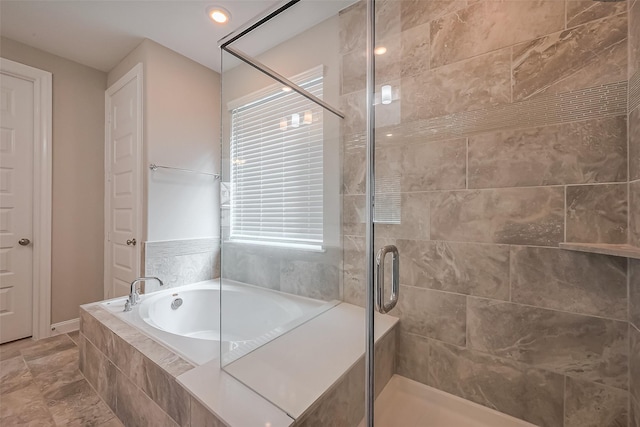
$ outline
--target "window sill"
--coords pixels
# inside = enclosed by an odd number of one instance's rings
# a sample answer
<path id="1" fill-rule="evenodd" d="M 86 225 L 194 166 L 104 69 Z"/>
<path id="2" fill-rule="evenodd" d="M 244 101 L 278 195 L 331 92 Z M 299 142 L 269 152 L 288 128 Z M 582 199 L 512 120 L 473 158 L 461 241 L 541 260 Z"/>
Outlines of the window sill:
<path id="1" fill-rule="evenodd" d="M 323 253 L 327 250 L 321 245 L 302 244 L 284 243 L 273 242 L 259 241 L 248 240 L 234 239 L 227 239 L 222 242 L 225 244 L 234 244 L 243 245 L 258 246 L 291 250 Z"/>

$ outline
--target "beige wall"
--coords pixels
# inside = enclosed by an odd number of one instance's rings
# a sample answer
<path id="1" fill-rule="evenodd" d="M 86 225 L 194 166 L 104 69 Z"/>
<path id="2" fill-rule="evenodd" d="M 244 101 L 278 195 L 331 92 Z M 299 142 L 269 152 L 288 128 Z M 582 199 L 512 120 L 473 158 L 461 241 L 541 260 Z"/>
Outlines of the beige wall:
<path id="1" fill-rule="evenodd" d="M 219 120 L 219 74 L 177 53 L 150 40 L 145 40 L 108 74 L 109 87 L 139 62 L 144 65 L 144 161 L 146 178 L 145 195 L 146 241 L 153 241 L 214 237 L 219 236 L 218 182 L 209 176 L 160 171 L 150 173 L 146 165 L 153 163 L 208 172 L 217 172 L 220 164 Z"/>
<path id="2" fill-rule="evenodd" d="M 105 73 L 11 40 L 3 37 L 0 41 L 0 56 L 53 73 L 53 160 L 52 245 L 52 323 L 78 318 L 78 305 L 103 299 L 103 232 L 104 142 L 104 94 L 107 78 Z"/>

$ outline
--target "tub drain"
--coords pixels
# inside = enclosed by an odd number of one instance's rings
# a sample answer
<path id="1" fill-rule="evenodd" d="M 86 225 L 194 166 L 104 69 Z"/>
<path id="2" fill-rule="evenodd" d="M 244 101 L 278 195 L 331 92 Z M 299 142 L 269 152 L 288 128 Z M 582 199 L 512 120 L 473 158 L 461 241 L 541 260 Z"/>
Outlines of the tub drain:
<path id="1" fill-rule="evenodd" d="M 178 309 L 183 303 L 183 300 L 180 298 L 176 298 L 171 304 L 171 308 L 174 310 Z"/>

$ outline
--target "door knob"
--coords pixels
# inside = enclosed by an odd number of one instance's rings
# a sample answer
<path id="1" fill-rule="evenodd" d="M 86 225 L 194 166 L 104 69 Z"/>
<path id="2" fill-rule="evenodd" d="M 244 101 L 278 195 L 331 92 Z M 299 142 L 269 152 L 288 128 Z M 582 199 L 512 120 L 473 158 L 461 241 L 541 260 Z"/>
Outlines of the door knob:
<path id="1" fill-rule="evenodd" d="M 127 239 L 126 244 L 129 245 L 135 246 L 136 244 L 137 243 L 135 238 L 133 239 L 128 240 Z"/>
<path id="2" fill-rule="evenodd" d="M 19 240 L 18 243 L 23 246 L 26 246 L 30 244 L 30 240 L 26 238 L 23 238 Z"/>

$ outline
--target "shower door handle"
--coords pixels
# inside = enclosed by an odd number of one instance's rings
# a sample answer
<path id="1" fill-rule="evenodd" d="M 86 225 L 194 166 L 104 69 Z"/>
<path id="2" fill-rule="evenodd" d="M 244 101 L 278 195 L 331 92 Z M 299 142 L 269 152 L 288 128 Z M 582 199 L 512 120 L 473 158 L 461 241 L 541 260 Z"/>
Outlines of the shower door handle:
<path id="1" fill-rule="evenodd" d="M 384 314 L 389 312 L 396 306 L 399 296 L 399 253 L 397 249 L 394 245 L 388 245 L 381 248 L 378 252 L 376 258 L 376 307 L 379 312 Z M 391 273 L 392 286 L 390 298 L 389 302 L 384 303 L 385 293 L 384 261 L 388 253 L 392 253 L 392 275 Z"/>

